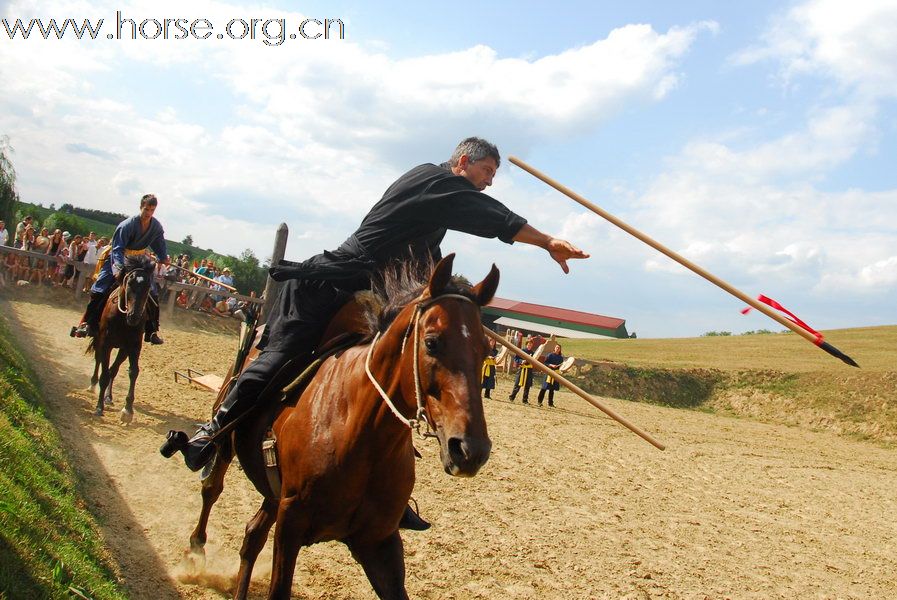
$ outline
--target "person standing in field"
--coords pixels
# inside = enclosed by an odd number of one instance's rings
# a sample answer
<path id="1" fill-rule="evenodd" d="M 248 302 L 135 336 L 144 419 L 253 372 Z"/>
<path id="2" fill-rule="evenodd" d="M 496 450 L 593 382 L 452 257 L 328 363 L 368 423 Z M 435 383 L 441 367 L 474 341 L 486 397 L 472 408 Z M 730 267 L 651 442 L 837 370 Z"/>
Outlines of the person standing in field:
<path id="1" fill-rule="evenodd" d="M 546 391 L 548 391 L 548 407 L 554 407 L 554 392 L 559 390 L 559 384 L 557 380 L 551 376 L 547 376 L 541 386 L 537 401 L 539 406 L 542 406 Z M 560 368 L 564 361 L 560 344 L 555 344 L 553 352 L 546 357 L 544 364 L 552 369 L 556 370 Z"/>

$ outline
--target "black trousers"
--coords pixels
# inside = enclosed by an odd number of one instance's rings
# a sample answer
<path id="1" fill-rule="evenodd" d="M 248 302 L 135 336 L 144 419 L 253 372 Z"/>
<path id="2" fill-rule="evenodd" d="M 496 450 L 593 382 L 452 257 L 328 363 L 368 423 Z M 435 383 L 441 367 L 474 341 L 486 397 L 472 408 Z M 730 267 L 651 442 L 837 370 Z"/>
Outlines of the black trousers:
<path id="1" fill-rule="evenodd" d="M 146 303 L 147 318 L 145 324 L 145 333 L 150 334 L 158 331 L 160 326 L 160 317 L 159 298 L 156 292 L 151 291 L 150 293 L 151 299 Z"/>
<path id="2" fill-rule="evenodd" d="M 219 428 L 228 424 L 259 402 L 267 403 L 279 397 L 278 392 L 311 363 L 312 352 L 316 349 L 327 326 L 339 310 L 351 297 L 352 293 L 339 289 L 325 281 L 302 281 L 290 280 L 284 285 L 269 317 L 267 327 L 259 346 L 262 351 L 258 358 L 243 371 L 221 405 L 213 420 L 213 424 Z M 270 393 L 262 395 L 267 387 Z M 282 371 L 289 362 L 289 367 Z"/>
<path id="3" fill-rule="evenodd" d="M 533 378 L 532 367 L 521 367 L 521 368 L 516 377 L 514 387 L 510 396 L 510 400 L 514 400 L 521 387 L 523 388 L 523 401 L 527 403 Z"/>

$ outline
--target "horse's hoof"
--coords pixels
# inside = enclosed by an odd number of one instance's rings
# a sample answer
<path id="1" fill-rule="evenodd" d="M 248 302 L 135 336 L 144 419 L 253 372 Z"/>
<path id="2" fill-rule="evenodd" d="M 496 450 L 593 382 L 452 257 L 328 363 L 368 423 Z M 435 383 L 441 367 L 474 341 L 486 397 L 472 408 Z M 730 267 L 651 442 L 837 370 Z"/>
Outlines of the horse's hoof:
<path id="1" fill-rule="evenodd" d="M 107 396 L 104 400 L 104 404 L 106 407 L 110 407 L 114 406 L 114 402 L 112 398 L 112 397 Z"/>
<path id="2" fill-rule="evenodd" d="M 188 573 L 195 574 L 201 573 L 205 570 L 206 558 L 204 548 L 200 547 L 195 547 L 184 552 L 183 563 L 183 567 Z"/>
<path id="3" fill-rule="evenodd" d="M 120 413 L 120 419 L 123 424 L 130 424 L 133 419 L 133 412 L 130 412 L 123 408 Z"/>
<path id="4" fill-rule="evenodd" d="M 100 417 L 104 416 L 104 411 L 102 407 L 97 407 L 94 413 L 95 416 Z"/>

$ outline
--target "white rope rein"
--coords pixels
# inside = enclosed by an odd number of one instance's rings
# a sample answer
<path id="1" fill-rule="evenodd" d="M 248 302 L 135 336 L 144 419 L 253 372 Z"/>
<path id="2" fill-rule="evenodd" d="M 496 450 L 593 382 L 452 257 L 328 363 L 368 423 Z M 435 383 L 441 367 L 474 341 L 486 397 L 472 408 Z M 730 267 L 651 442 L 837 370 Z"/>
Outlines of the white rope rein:
<path id="1" fill-rule="evenodd" d="M 123 302 L 126 302 L 126 294 L 121 292 L 126 288 L 128 279 L 132 277 L 137 270 L 128 273 L 125 277 L 121 285 L 115 289 L 114 294 L 117 294 L 117 307 L 120 313 L 124 314 L 128 314 L 128 308 L 126 304 L 123 305 Z M 158 306 L 158 302 L 153 298 L 152 294 L 148 291 L 148 300 L 152 302 Z"/>
<path id="2" fill-rule="evenodd" d="M 365 369 L 367 376 L 379 393 L 381 397 L 399 421 L 411 429 L 415 429 L 417 424 L 412 420 L 406 419 L 396 407 L 373 375 L 370 370 L 370 361 L 375 346 L 382 333 L 378 332 L 370 345 L 365 364 Z"/>
<path id="3" fill-rule="evenodd" d="M 415 418 L 411 419 L 404 417 L 371 372 L 370 363 L 374 349 L 381 335 L 381 331 L 377 333 L 370 345 L 365 362 L 365 371 L 369 379 L 386 404 L 399 421 L 423 437 L 434 437 L 423 399 L 423 395 L 419 373 L 419 348 L 420 344 L 419 329 L 419 321 L 424 311 L 439 300 L 452 298 L 474 303 L 470 298 L 459 294 L 444 294 L 416 303 L 414 314 L 404 334 L 401 347 L 400 354 L 404 353 L 406 342 L 410 334 L 413 330 L 413 375 L 415 382 L 415 392 L 417 409 Z M 421 432 L 422 424 L 426 425 L 426 432 Z"/>

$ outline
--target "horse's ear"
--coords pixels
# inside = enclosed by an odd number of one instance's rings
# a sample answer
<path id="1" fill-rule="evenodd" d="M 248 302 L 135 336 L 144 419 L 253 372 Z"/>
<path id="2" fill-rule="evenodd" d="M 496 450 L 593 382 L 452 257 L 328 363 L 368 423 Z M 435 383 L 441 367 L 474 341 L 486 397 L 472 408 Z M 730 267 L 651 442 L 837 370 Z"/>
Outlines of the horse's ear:
<path id="1" fill-rule="evenodd" d="M 443 258 L 435 267 L 429 281 L 428 289 L 430 297 L 434 297 L 440 295 L 450 282 L 452 275 L 452 268 L 455 255 L 456 254 L 452 253 Z"/>
<path id="2" fill-rule="evenodd" d="M 493 298 L 497 289 L 499 281 L 499 270 L 494 263 L 489 273 L 482 281 L 471 289 L 476 298 L 479 306 L 486 306 Z"/>

